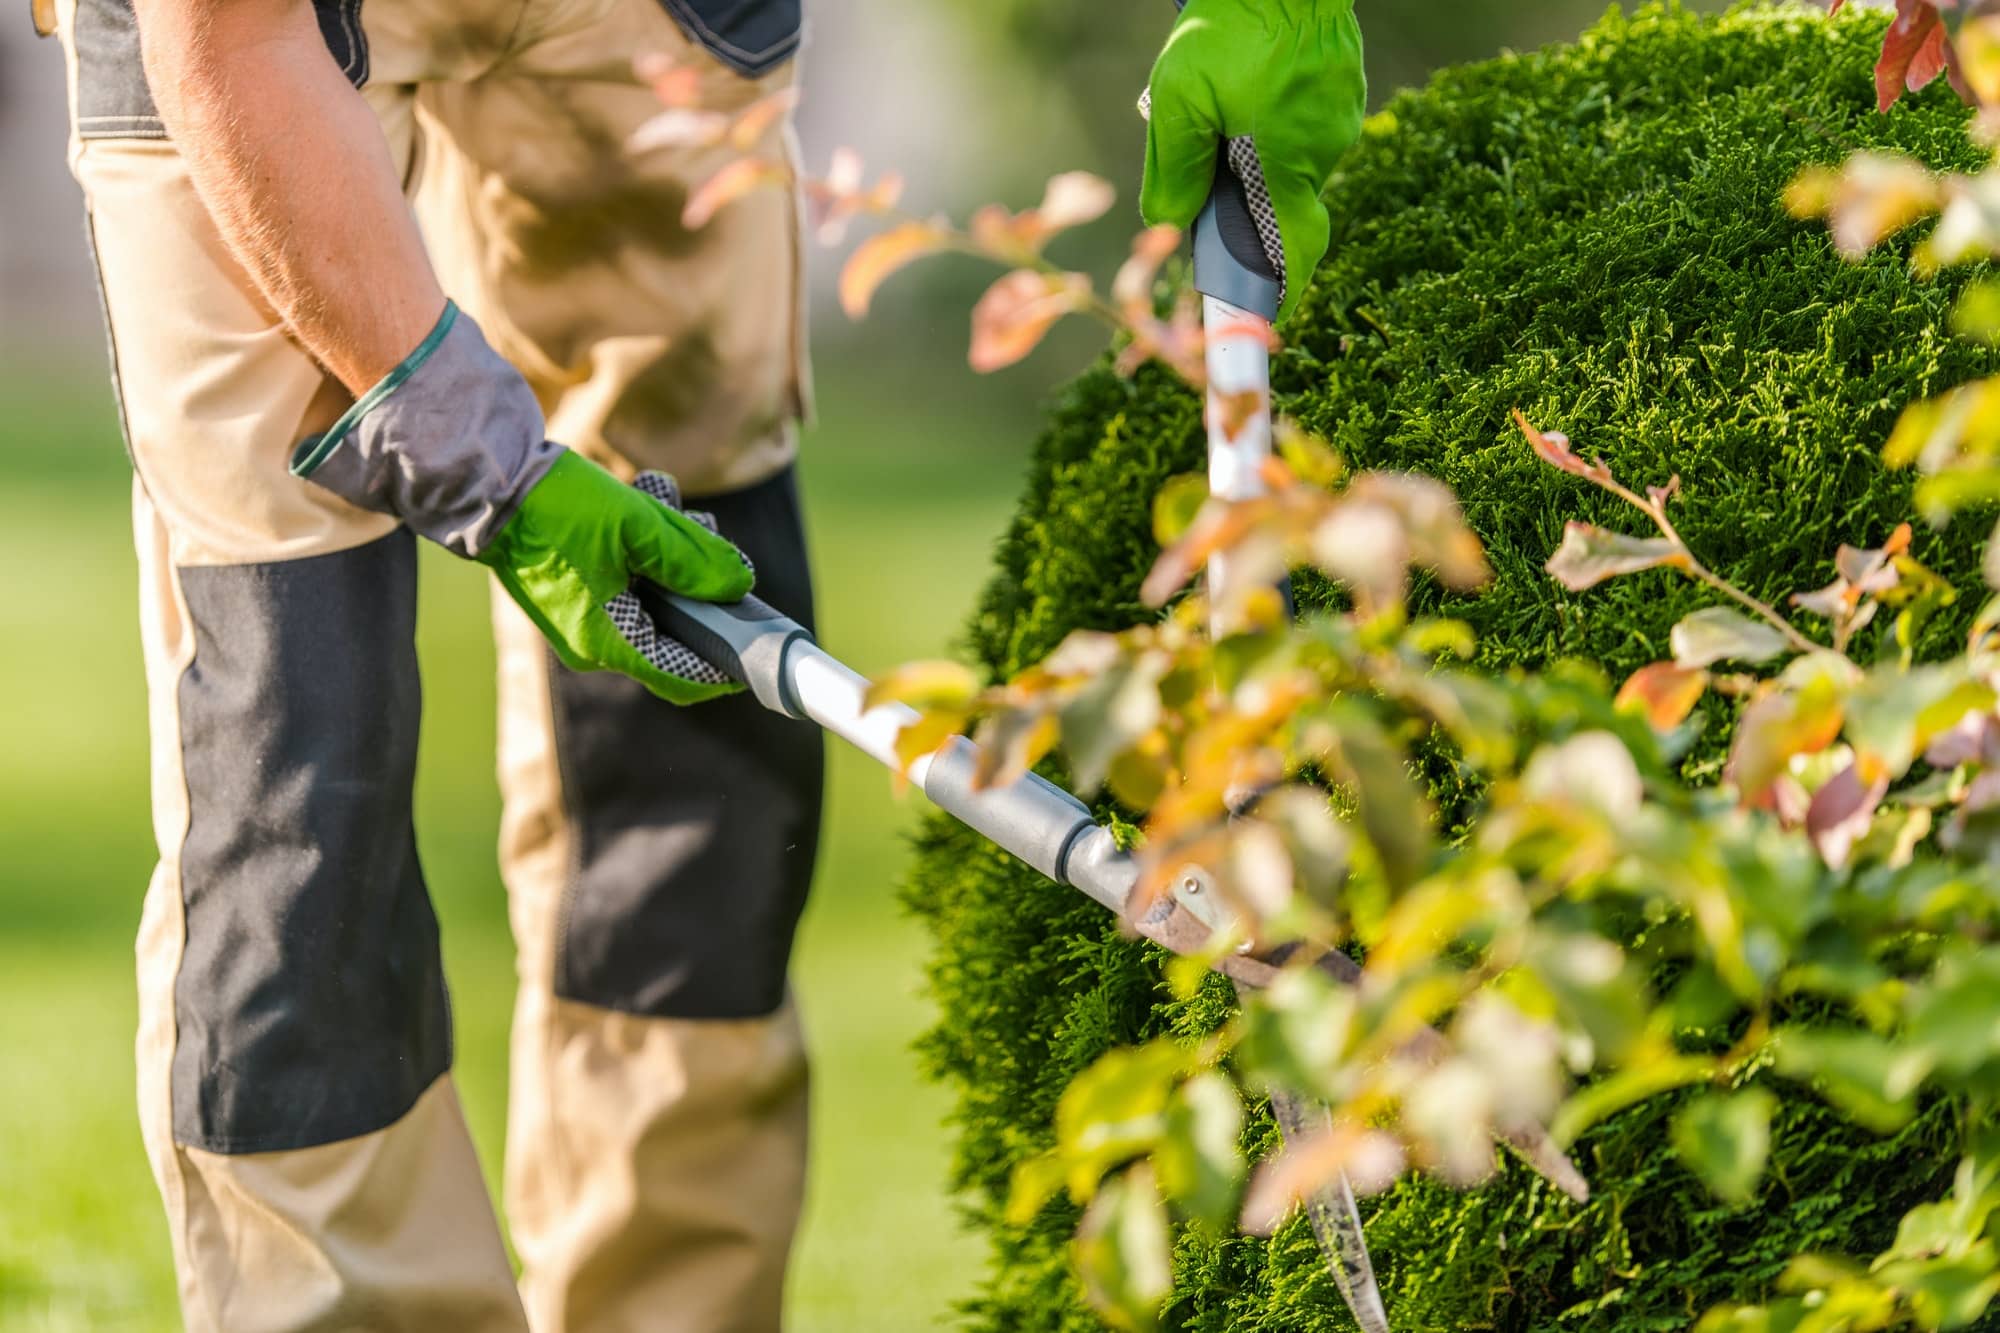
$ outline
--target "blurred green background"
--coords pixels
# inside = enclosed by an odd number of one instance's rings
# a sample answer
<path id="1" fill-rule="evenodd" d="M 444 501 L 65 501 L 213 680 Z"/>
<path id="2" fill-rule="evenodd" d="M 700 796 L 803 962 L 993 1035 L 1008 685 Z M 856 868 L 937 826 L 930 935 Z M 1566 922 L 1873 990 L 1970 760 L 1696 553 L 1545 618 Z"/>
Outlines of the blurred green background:
<path id="1" fill-rule="evenodd" d="M 0 914 L 0 1331 L 166 1329 L 177 1325 L 167 1244 L 132 1116 L 130 942 L 151 858 L 126 471 L 97 337 L 73 189 L 61 171 L 62 78 L 53 46 L 33 42 L 21 12 L 0 17 L 0 394 Z M 947 651 L 1008 513 L 1040 399 L 1098 345 L 1091 329 L 1066 330 L 1021 370 L 980 382 L 963 367 L 966 310 L 991 273 L 947 260 L 893 283 L 864 329 L 849 329 L 825 299 L 836 259 L 816 260 L 821 422 L 808 438 L 803 473 L 828 646 L 864 670 Z M 879 772 L 845 751 L 835 754 L 823 872 L 803 929 L 797 979 L 816 1062 L 814 1171 L 790 1298 L 795 1330 L 904 1330 L 942 1325 L 982 1256 L 957 1230 L 945 1185 L 944 1094 L 920 1080 L 908 1046 L 927 1020 L 917 981 L 923 938 L 894 904 L 904 833 L 914 815 Z M 1074 0 L 807 0 L 815 25 L 801 125 L 812 163 L 843 142 L 912 176 L 911 204 L 963 214 L 991 198 L 1026 205 L 1055 170 L 1095 168 L 1134 198 L 1141 132 L 1132 105 L 1171 12 L 1166 5 L 1079 4 Z M 490 649 L 480 572 L 427 551 L 420 642 L 428 687 L 419 805 L 420 843 L 443 923 L 459 1036 L 458 1073 L 483 1159 L 498 1172 L 512 955 L 492 852 L 496 825 Z M 1441 63 L 1563 37 L 1603 10 L 1598 0 L 1362 0 L 1377 99 Z M 1136 221 L 1126 211 L 1063 243 L 1065 260 L 1105 274 Z"/>

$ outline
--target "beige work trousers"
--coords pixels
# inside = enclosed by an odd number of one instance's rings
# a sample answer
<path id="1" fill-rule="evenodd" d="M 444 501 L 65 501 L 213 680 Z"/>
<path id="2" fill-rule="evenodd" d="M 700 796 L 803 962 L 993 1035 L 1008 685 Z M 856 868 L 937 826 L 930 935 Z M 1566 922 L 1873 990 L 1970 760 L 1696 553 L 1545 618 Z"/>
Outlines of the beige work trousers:
<path id="1" fill-rule="evenodd" d="M 348 397 L 292 339 L 218 236 L 145 90 L 130 0 L 58 0 L 53 15 L 71 75 L 71 163 L 84 191 L 131 457 L 159 858 L 139 927 L 140 1120 L 167 1214 L 186 1326 L 195 1330 L 769 1330 L 779 1327 L 782 1278 L 803 1189 L 806 1067 L 784 971 L 818 836 L 819 746 L 739 699 L 674 711 L 621 679 L 564 672 L 504 596 L 494 601 L 500 664 L 501 857 L 518 957 L 505 1206 L 525 1272 L 517 1289 L 452 1086 L 449 1009 L 409 808 L 417 727 L 414 538 L 287 473 L 293 446 L 342 412 Z M 766 595 L 800 617 L 812 610 L 791 467 L 803 394 L 796 203 L 779 191 L 745 197 L 696 234 L 678 222 L 686 194 L 729 150 L 629 151 L 630 132 L 660 108 L 632 62 L 651 51 L 700 68 L 705 105 L 734 110 L 791 82 L 797 0 L 314 0 L 329 51 L 377 113 L 446 289 L 537 390 L 553 437 L 619 470 L 670 470 L 758 562 Z"/>

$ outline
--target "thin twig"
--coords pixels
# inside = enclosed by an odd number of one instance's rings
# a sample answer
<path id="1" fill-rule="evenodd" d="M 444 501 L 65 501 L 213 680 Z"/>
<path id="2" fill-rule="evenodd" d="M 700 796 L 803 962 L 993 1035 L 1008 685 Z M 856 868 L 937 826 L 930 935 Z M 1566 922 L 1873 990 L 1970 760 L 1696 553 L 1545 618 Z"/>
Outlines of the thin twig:
<path id="1" fill-rule="evenodd" d="M 1665 538 L 1674 544 L 1682 561 L 1681 567 L 1688 575 L 1730 598 L 1776 628 L 1794 648 L 1803 653 L 1817 653 L 1824 648 L 1799 630 L 1775 608 L 1742 590 L 1708 569 L 1696 556 L 1666 514 L 1664 502 L 1640 497 L 1605 471 L 1603 476 L 1587 474 L 1587 479 L 1646 514 L 1655 524 Z"/>

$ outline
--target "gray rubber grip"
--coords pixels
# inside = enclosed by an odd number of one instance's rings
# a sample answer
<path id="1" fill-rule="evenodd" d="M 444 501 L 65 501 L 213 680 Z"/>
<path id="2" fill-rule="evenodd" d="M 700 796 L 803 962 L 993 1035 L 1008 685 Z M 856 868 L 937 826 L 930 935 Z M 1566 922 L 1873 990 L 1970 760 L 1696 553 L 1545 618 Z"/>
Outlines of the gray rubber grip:
<path id="1" fill-rule="evenodd" d="M 1194 230 L 1194 286 L 1198 292 L 1227 302 L 1269 320 L 1275 319 L 1281 299 L 1277 274 L 1261 241 L 1243 184 L 1228 165 L 1227 152 L 1218 152 L 1216 180 L 1210 196 L 1197 218 Z"/>
<path id="2" fill-rule="evenodd" d="M 785 664 L 787 651 L 795 642 L 812 642 L 810 632 L 753 596 L 728 604 L 707 603 L 673 594 L 642 580 L 635 586 L 642 606 L 664 633 L 686 645 L 697 655 L 748 688 L 765 708 L 802 720 L 806 718 L 786 683 Z"/>

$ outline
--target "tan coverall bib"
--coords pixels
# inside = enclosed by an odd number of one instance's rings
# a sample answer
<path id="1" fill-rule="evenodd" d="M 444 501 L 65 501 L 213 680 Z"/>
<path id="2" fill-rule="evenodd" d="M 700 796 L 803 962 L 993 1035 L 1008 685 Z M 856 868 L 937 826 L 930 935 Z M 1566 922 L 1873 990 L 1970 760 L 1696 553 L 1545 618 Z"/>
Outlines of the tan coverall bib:
<path id="1" fill-rule="evenodd" d="M 494 604 L 501 679 L 502 864 L 518 951 L 506 1204 L 526 1275 L 518 1294 L 451 1084 L 449 1009 L 409 809 L 419 706 L 414 647 L 415 539 L 287 474 L 292 446 L 342 412 L 347 396 L 288 336 L 205 214 L 145 87 L 129 0 L 58 0 L 56 18 L 71 76 L 71 165 L 85 192 L 130 453 L 151 714 L 157 866 L 138 942 L 141 1123 L 168 1214 L 186 1324 L 200 1333 L 314 1329 L 773 1330 L 804 1177 L 805 1063 L 784 972 L 818 837 L 819 739 L 738 699 L 673 711 L 622 679 L 563 672 L 504 596 Z M 687 191 L 721 165 L 725 150 L 629 152 L 630 132 L 660 108 L 632 62 L 649 51 L 699 65 L 707 103 L 734 109 L 791 82 L 798 0 L 313 0 L 331 54 L 378 114 L 448 294 L 470 312 L 541 397 L 551 436 L 621 471 L 670 470 L 758 564 L 761 595 L 805 619 L 812 600 L 791 469 L 804 388 L 795 203 L 779 191 L 743 198 L 697 234 L 678 222 Z"/>

